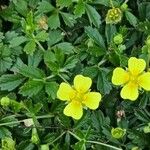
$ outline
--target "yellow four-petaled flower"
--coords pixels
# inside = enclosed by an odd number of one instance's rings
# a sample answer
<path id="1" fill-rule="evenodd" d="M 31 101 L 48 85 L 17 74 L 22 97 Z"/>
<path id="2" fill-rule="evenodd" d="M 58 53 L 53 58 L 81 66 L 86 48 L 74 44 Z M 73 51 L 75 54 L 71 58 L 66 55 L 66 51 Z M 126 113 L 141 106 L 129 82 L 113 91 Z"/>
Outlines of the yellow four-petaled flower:
<path id="1" fill-rule="evenodd" d="M 85 106 L 93 110 L 98 108 L 100 100 L 101 100 L 101 94 L 97 92 L 90 92 L 90 89 L 92 82 L 91 78 L 87 77 L 85 77 L 82 75 L 76 75 L 74 79 L 74 86 L 70 86 L 70 85 L 64 82 L 61 83 L 59 88 L 57 92 L 57 96 L 60 100 L 69 102 L 68 103 L 64 110 L 64 114 L 67 116 L 69 116 L 75 119 L 79 119 L 82 117 L 83 113 L 83 107 Z"/>
<path id="2" fill-rule="evenodd" d="M 123 85 L 123 87 L 120 94 L 123 99 L 128 99 L 133 101 L 137 99 L 139 95 L 138 89 L 141 88 L 143 88 L 145 90 L 150 91 L 150 72 L 144 72 L 144 71 L 146 67 L 146 62 L 142 59 L 138 59 L 134 57 L 131 57 L 128 61 L 128 68 L 129 69 L 125 70 L 120 67 L 116 67 L 118 68 L 114 69 L 112 79 L 112 83 L 115 85 Z"/>

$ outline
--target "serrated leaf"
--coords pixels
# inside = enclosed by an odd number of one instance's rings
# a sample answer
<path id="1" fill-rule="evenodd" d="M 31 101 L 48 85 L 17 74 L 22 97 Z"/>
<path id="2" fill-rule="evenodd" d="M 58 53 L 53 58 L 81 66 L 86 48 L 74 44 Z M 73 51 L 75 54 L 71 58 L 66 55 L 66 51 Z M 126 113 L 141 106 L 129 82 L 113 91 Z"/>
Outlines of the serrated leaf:
<path id="1" fill-rule="evenodd" d="M 28 42 L 25 46 L 23 50 L 28 54 L 33 55 L 34 51 L 35 51 L 36 45 L 35 41 L 32 40 Z"/>
<path id="2" fill-rule="evenodd" d="M 61 42 L 63 43 L 60 43 L 54 46 L 57 47 L 55 48 L 61 49 L 64 54 L 71 54 L 75 52 L 73 52 L 74 48 L 71 43 L 65 42 Z"/>
<path id="3" fill-rule="evenodd" d="M 18 1 L 13 1 L 15 5 L 15 10 L 16 8 L 17 12 L 19 12 L 21 15 L 26 16 L 26 15 L 28 11 L 27 4 L 26 0 L 16 0 Z"/>
<path id="4" fill-rule="evenodd" d="M 61 7 L 65 7 L 69 6 L 72 2 L 72 0 L 56 0 L 57 5 Z"/>
<path id="5" fill-rule="evenodd" d="M 90 38 L 94 40 L 94 42 L 96 42 L 101 48 L 106 49 L 105 44 L 103 38 L 100 34 L 96 28 L 89 27 L 85 27 L 85 31 Z"/>
<path id="6" fill-rule="evenodd" d="M 40 81 L 30 80 L 24 84 L 20 89 L 19 93 L 23 95 L 24 96 L 29 96 L 30 97 L 37 94 L 43 89 L 44 85 L 44 83 Z"/>
<path id="7" fill-rule="evenodd" d="M 60 13 L 66 25 L 70 27 L 73 27 L 76 22 L 75 17 L 74 15 L 67 13 L 62 12 Z"/>
<path id="8" fill-rule="evenodd" d="M 4 90 L 11 91 L 17 87 L 24 81 L 24 77 L 20 75 L 8 74 L 6 74 L 0 77 L 0 86 L 1 90 Z"/>
<path id="9" fill-rule="evenodd" d="M 10 47 L 13 47 L 11 48 L 16 47 L 20 45 L 26 41 L 27 41 L 27 38 L 23 36 L 19 36 L 21 37 L 17 37 L 13 38 L 10 42 L 9 40 L 10 44 Z"/>
<path id="10" fill-rule="evenodd" d="M 1 59 L 0 60 L 0 74 L 4 73 L 5 71 L 11 67 L 12 63 L 12 59 L 10 57 L 6 57 Z"/>
<path id="11" fill-rule="evenodd" d="M 95 25 L 95 26 L 99 28 L 99 27 L 101 23 L 101 17 L 94 7 L 90 6 L 92 5 L 85 4 L 86 8 L 86 12 L 88 16 L 90 23 Z"/>
<path id="12" fill-rule="evenodd" d="M 65 68 L 63 69 L 71 69 L 75 67 L 79 60 L 78 59 L 76 56 L 72 56 L 68 58 L 65 62 L 63 67 Z"/>
<path id="13" fill-rule="evenodd" d="M 105 94 L 109 94 L 109 93 L 112 88 L 111 84 L 108 80 L 107 78 L 107 74 L 102 70 L 101 70 L 98 75 L 97 88 L 101 93 Z"/>
<path id="14" fill-rule="evenodd" d="M 19 72 L 21 74 L 26 77 L 40 79 L 44 78 L 45 76 L 43 71 L 39 69 L 32 66 L 31 66 L 21 65 L 23 66 L 18 66 Z"/>
<path id="15" fill-rule="evenodd" d="M 40 13 L 46 13 L 50 12 L 54 10 L 54 8 L 51 4 L 51 3 L 44 0 L 41 2 L 39 2 L 39 7 L 38 5 L 37 12 Z"/>
<path id="16" fill-rule="evenodd" d="M 47 40 L 48 40 L 48 33 L 45 32 L 47 31 L 42 31 L 38 33 L 35 38 L 36 38 L 36 40 L 43 42 Z"/>
<path id="17" fill-rule="evenodd" d="M 81 17 L 85 12 L 85 3 L 81 1 L 82 2 L 78 2 L 75 7 L 74 13 L 76 17 Z"/>
<path id="18" fill-rule="evenodd" d="M 52 30 L 49 32 L 49 36 L 48 45 L 51 46 L 62 40 L 63 38 L 62 32 L 59 30 Z"/>
<path id="19" fill-rule="evenodd" d="M 138 22 L 137 21 L 137 19 L 131 12 L 127 11 L 126 10 L 125 15 L 130 24 L 134 26 L 135 28 Z"/>
<path id="20" fill-rule="evenodd" d="M 6 128 L 4 127 L 0 127 L 0 139 L 7 137 L 11 137 L 12 133 Z"/>
<path id="21" fill-rule="evenodd" d="M 48 26 L 52 29 L 58 29 L 56 28 L 60 27 L 60 23 L 59 14 L 57 13 L 53 13 L 48 19 Z"/>
<path id="22" fill-rule="evenodd" d="M 48 95 L 51 96 L 52 99 L 55 99 L 56 98 L 56 94 L 58 89 L 58 84 L 55 82 L 47 82 L 45 85 L 45 90 Z"/>

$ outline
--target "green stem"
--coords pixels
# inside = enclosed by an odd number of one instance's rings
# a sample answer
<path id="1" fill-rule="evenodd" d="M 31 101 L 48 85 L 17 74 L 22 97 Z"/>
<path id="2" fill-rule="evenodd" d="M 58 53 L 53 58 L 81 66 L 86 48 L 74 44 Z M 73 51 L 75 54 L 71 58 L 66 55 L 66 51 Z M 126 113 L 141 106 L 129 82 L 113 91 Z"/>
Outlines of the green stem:
<path id="1" fill-rule="evenodd" d="M 70 131 L 66 131 L 78 140 L 81 141 L 82 139 L 81 138 Z"/>
<path id="2" fill-rule="evenodd" d="M 0 126 L 10 125 L 17 124 L 23 122 L 25 122 L 23 121 L 27 119 L 24 119 L 23 120 L 15 121 L 3 123 L 0 124 Z M 42 116 L 36 116 L 36 120 L 37 119 L 50 118 L 55 116 L 53 115 L 44 115 Z M 33 118 L 28 118 L 28 119 L 32 119 Z"/>
<path id="3" fill-rule="evenodd" d="M 112 8 L 114 8 L 113 1 L 114 0 L 110 0 L 110 4 Z"/>
<path id="4" fill-rule="evenodd" d="M 57 75 L 61 78 L 61 79 L 67 83 L 69 82 L 60 74 Z"/>
<path id="5" fill-rule="evenodd" d="M 146 70 L 149 71 L 149 67 L 150 59 L 150 53 L 148 53 L 147 65 Z"/>
<path id="6" fill-rule="evenodd" d="M 105 146 L 106 147 L 113 148 L 111 149 L 118 150 L 123 150 L 120 148 L 118 148 L 114 146 L 107 144 L 95 141 L 85 141 L 88 143 L 96 144 Z"/>
<path id="7" fill-rule="evenodd" d="M 55 139 L 51 142 L 46 145 L 51 145 L 52 144 L 62 137 L 66 132 L 64 132 Z"/>

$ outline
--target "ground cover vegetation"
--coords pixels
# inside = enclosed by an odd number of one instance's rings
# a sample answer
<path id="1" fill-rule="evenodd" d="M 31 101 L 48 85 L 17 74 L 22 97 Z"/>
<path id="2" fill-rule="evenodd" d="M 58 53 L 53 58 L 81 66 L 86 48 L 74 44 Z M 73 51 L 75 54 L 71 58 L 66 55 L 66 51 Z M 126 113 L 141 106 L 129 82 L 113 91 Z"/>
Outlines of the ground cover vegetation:
<path id="1" fill-rule="evenodd" d="M 0 0 L 0 139 L 1 141 L 0 146 L 2 150 L 90 150 L 150 150 L 150 53 L 150 4 L 149 0 L 49 0 Z"/>

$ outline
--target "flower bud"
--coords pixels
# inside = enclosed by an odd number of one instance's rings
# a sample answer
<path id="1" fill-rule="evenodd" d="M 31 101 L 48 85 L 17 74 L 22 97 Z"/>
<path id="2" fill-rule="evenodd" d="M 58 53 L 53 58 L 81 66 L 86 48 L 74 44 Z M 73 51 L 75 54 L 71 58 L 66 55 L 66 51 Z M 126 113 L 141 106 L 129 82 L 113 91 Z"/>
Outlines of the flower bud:
<path id="1" fill-rule="evenodd" d="M 144 133 L 150 133 L 150 126 L 145 126 L 143 130 L 144 130 Z"/>
<path id="2" fill-rule="evenodd" d="M 112 137 L 117 138 L 115 139 L 120 139 L 121 138 L 125 135 L 126 131 L 126 130 L 119 127 L 115 128 L 112 128 L 111 133 Z"/>
<path id="3" fill-rule="evenodd" d="M 125 3 L 124 2 L 121 6 L 121 9 L 122 11 L 126 11 L 128 9 L 128 5 Z"/>
<path id="4" fill-rule="evenodd" d="M 122 34 L 116 34 L 118 35 L 114 36 L 113 40 L 115 44 L 119 45 L 120 44 L 123 42 L 123 38 Z"/>
<path id="5" fill-rule="evenodd" d="M 32 129 L 32 134 L 31 141 L 32 143 L 37 144 L 39 143 L 39 137 L 37 131 L 37 129 L 35 128 Z"/>
<path id="6" fill-rule="evenodd" d="M 7 137 L 3 139 L 2 140 L 2 150 L 16 150 L 15 145 L 15 141 L 13 141 L 13 139 Z"/>
<path id="7" fill-rule="evenodd" d="M 10 99 L 8 97 L 4 97 L 0 100 L 0 104 L 5 107 L 9 106 L 10 104 Z"/>
<path id="8" fill-rule="evenodd" d="M 46 144 L 42 145 L 41 144 L 41 149 L 39 150 L 49 150 L 49 146 Z"/>

